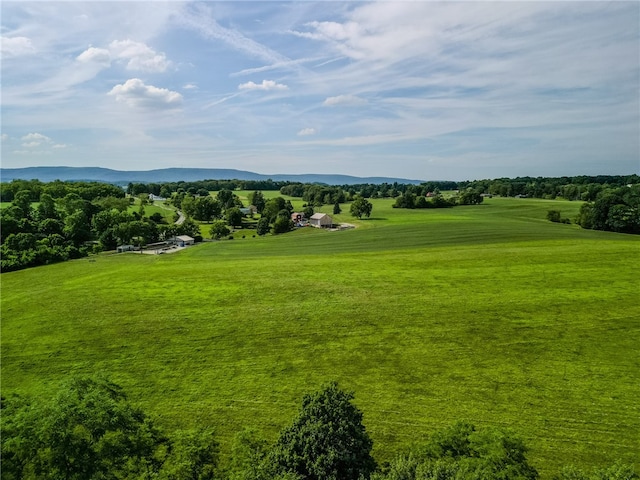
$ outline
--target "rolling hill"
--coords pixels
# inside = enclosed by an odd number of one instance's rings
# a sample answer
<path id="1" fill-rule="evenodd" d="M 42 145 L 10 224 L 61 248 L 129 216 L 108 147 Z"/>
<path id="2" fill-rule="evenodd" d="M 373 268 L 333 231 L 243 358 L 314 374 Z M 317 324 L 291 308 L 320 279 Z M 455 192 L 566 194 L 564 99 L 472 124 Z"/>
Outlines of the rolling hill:
<path id="1" fill-rule="evenodd" d="M 317 174 L 285 174 L 265 175 L 247 171 L 232 169 L 202 168 L 171 168 L 142 171 L 123 171 L 97 167 L 76 167 L 55 166 L 49 167 L 0 168 L 0 177 L 2 181 L 10 181 L 16 179 L 30 180 L 37 179 L 43 182 L 48 182 L 56 180 L 68 180 L 99 181 L 113 183 L 126 183 L 130 182 L 151 183 L 186 181 L 195 181 L 211 179 L 264 180 L 285 181 L 307 183 L 322 183 L 332 185 L 348 185 L 369 183 L 373 184 L 388 183 L 420 184 L 423 180 L 380 177 L 357 177 L 345 175 Z"/>

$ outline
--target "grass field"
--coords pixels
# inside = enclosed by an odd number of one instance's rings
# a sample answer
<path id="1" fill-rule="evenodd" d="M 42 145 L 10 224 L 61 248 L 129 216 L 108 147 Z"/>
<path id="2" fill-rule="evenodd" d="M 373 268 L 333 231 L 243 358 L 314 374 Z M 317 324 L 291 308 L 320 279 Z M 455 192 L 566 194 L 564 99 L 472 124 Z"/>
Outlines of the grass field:
<path id="1" fill-rule="evenodd" d="M 69 374 L 105 371 L 167 428 L 195 426 L 204 423 L 214 425 L 225 452 L 233 435 L 244 426 L 254 426 L 270 439 L 295 415 L 302 395 L 333 379 L 352 391 L 374 442 L 374 456 L 382 462 L 437 429 L 462 418 L 477 424 L 510 428 L 529 444 L 531 461 L 547 479 L 563 464 L 600 465 L 619 459 L 640 466 L 640 311 L 639 293 L 640 237 L 592 231 L 546 221 L 546 211 L 554 207 L 570 218 L 580 209 L 577 202 L 493 198 L 478 206 L 439 210 L 392 210 L 392 200 L 375 200 L 371 220 L 355 221 L 344 212 L 337 219 L 359 225 L 352 230 L 331 233 L 308 228 L 277 237 L 247 238 L 201 244 L 174 255 L 154 256 L 127 254 L 97 257 L 2 275 L 2 391 L 45 396 Z"/>

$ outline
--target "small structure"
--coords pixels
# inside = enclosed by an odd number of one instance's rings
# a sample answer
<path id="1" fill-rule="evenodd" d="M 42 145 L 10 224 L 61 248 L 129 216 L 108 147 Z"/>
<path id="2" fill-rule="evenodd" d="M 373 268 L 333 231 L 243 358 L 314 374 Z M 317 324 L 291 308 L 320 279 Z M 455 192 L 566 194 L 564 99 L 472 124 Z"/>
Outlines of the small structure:
<path id="1" fill-rule="evenodd" d="M 150 201 L 162 201 L 166 200 L 166 198 L 159 196 L 153 195 L 155 194 L 150 193 L 148 197 Z"/>
<path id="2" fill-rule="evenodd" d="M 193 245 L 195 241 L 192 237 L 185 235 L 175 236 L 175 241 L 178 246 L 183 247 L 190 245 Z"/>
<path id="3" fill-rule="evenodd" d="M 332 218 L 328 214 L 322 213 L 316 213 L 310 217 L 309 221 L 310 225 L 319 228 L 328 228 L 332 227 L 333 223 Z"/>
<path id="4" fill-rule="evenodd" d="M 305 222 L 305 217 L 304 213 L 300 212 L 295 212 L 291 214 L 291 219 L 295 226 L 300 227 L 300 226 L 304 226 Z"/>
<path id="5" fill-rule="evenodd" d="M 245 216 L 253 217 L 254 214 L 257 213 L 257 210 L 255 210 L 255 206 L 252 210 L 251 206 L 249 207 L 245 207 L 239 208 L 240 212 Z"/>
<path id="6" fill-rule="evenodd" d="M 122 245 L 117 247 L 117 252 L 120 253 L 137 250 L 137 248 L 133 245 Z"/>

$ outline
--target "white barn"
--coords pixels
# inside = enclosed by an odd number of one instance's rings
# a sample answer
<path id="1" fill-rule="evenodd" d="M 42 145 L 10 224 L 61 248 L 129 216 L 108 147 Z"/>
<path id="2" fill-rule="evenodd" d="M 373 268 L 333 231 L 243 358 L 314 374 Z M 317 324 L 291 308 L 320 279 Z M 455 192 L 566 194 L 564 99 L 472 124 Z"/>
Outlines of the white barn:
<path id="1" fill-rule="evenodd" d="M 329 228 L 333 225 L 333 221 L 331 217 L 327 214 L 323 213 L 316 213 L 310 217 L 309 221 L 310 225 L 315 227 L 322 228 Z"/>
<path id="2" fill-rule="evenodd" d="M 191 237 L 186 235 L 175 236 L 175 240 L 177 244 L 177 245 L 182 247 L 195 244 L 194 243 L 194 238 Z"/>

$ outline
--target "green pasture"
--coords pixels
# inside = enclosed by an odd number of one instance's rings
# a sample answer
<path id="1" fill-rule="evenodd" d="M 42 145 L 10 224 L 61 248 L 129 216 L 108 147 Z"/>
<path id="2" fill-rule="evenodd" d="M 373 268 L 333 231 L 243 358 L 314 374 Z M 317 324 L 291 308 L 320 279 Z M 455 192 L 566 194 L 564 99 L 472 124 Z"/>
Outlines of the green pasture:
<path id="1" fill-rule="evenodd" d="M 493 198 L 478 206 L 438 210 L 399 210 L 391 208 L 392 200 L 374 200 L 372 218 L 358 221 L 349 216 L 347 203 L 336 220 L 355 224 L 358 228 L 331 233 L 307 227 L 284 235 L 207 242 L 174 254 L 155 256 L 135 254 L 105 255 L 2 275 L 2 392 L 47 396 L 67 375 L 105 371 L 128 392 L 131 398 L 168 428 L 214 425 L 226 454 L 234 434 L 246 426 L 255 427 L 269 440 L 295 416 L 301 397 L 330 379 L 355 392 L 355 403 L 361 408 L 380 463 L 440 428 L 462 419 L 481 425 L 508 428 L 520 435 L 531 448 L 531 461 L 547 479 L 562 465 L 572 463 L 585 467 L 608 464 L 619 458 L 640 468 L 640 310 L 639 293 L 640 237 L 584 230 L 574 225 L 552 224 L 545 219 L 547 209 L 559 209 L 565 217 L 575 216 L 581 204 L 562 201 Z"/>
<path id="2" fill-rule="evenodd" d="M 163 217 L 167 223 L 173 223 L 174 219 L 175 207 L 165 204 L 165 201 L 157 201 L 157 200 L 152 203 L 144 205 L 144 216 L 149 217 L 155 213 L 160 213 Z M 140 200 L 136 197 L 134 204 L 129 207 L 128 212 L 138 212 L 140 208 Z"/>

